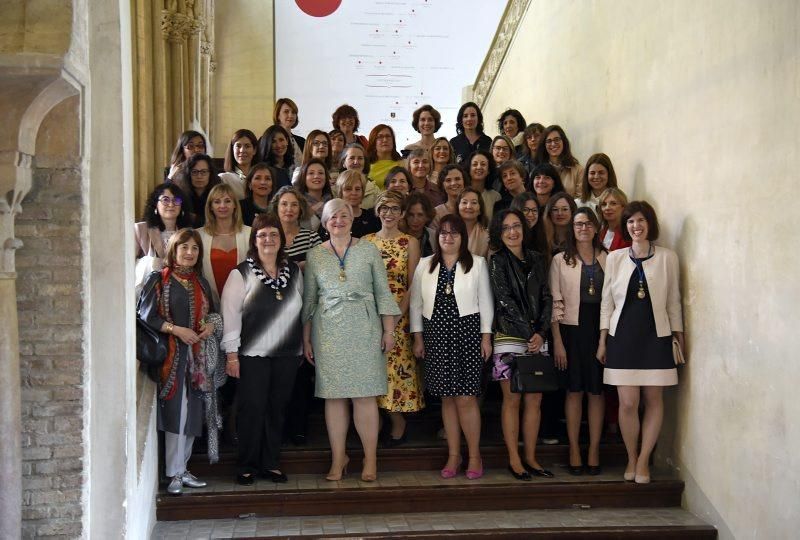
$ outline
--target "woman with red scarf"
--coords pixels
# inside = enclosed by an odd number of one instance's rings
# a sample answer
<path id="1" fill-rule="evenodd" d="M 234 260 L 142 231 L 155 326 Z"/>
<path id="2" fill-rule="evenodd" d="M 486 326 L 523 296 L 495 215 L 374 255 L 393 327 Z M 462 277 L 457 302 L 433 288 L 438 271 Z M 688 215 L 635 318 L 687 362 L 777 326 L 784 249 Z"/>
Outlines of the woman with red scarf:
<path id="1" fill-rule="evenodd" d="M 194 438 L 202 435 L 204 419 L 204 404 L 215 389 L 214 367 L 217 359 L 216 350 L 210 346 L 208 338 L 214 333 L 221 335 L 222 328 L 217 329 L 215 323 L 208 321 L 209 316 L 220 324 L 221 320 L 215 313 L 209 284 L 202 275 L 202 243 L 197 231 L 186 228 L 175 233 L 169 241 L 164 269 L 151 273 L 143 287 L 139 315 L 148 325 L 168 336 L 168 356 L 159 370 L 157 428 L 165 432 L 165 449 L 166 473 L 171 479 L 168 489 L 169 494 L 180 494 L 183 487 L 205 487 L 206 483 L 197 479 L 185 468 L 191 455 Z"/>

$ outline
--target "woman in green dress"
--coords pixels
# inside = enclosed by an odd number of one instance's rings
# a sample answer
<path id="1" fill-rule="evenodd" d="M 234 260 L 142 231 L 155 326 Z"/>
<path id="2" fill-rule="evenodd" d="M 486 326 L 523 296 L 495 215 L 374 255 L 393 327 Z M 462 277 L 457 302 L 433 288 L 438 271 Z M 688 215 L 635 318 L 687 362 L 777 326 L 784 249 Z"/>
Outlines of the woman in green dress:
<path id="1" fill-rule="evenodd" d="M 378 409 L 376 397 L 387 394 L 387 362 L 384 354 L 394 347 L 395 317 L 401 313 L 389 287 L 385 267 L 379 251 L 374 245 L 351 236 L 353 216 L 351 207 L 341 199 L 331 199 L 323 208 L 322 223 L 331 238 L 308 252 L 305 272 L 302 319 L 304 323 L 304 353 L 308 361 L 316 366 L 315 396 L 325 399 L 325 417 L 332 453 L 332 464 L 326 479 L 337 482 L 345 474 L 349 459 L 346 453 L 346 437 L 349 425 L 349 399 L 353 404 L 355 427 L 361 439 L 364 453 L 362 481 L 374 481 L 377 476 Z"/>

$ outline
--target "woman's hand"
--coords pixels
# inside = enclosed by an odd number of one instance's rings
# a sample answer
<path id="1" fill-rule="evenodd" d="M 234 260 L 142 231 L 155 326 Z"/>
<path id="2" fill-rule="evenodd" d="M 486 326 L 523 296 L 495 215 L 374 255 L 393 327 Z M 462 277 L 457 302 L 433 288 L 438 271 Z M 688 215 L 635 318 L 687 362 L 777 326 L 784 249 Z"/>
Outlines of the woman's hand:
<path id="1" fill-rule="evenodd" d="M 395 342 L 394 335 L 393 331 L 384 331 L 382 336 L 381 343 L 381 350 L 385 353 L 393 349 Z"/>
<path id="2" fill-rule="evenodd" d="M 180 326 L 174 326 L 172 329 L 172 334 L 174 335 L 184 343 L 188 345 L 192 345 L 198 342 L 200 338 L 194 331 L 188 328 Z"/>
<path id="3" fill-rule="evenodd" d="M 563 371 L 567 369 L 567 358 L 565 348 L 561 340 L 554 340 L 554 352 L 555 364 L 558 369 Z"/>
<path id="4" fill-rule="evenodd" d="M 201 326 L 201 331 L 198 335 L 199 340 L 205 340 L 213 333 L 215 326 L 207 322 L 203 322 Z"/>
<path id="5" fill-rule="evenodd" d="M 599 362 L 604 365 L 606 364 L 606 345 L 605 341 L 601 339 L 598 345 L 597 354 L 596 352 L 596 357 Z"/>
<path id="6" fill-rule="evenodd" d="M 417 333 L 413 334 L 414 338 L 413 351 L 414 356 L 418 359 L 424 359 L 425 355 L 425 349 L 424 344 L 421 333 Z"/>
<path id="7" fill-rule="evenodd" d="M 535 332 L 529 341 L 528 339 L 527 348 L 527 352 L 538 353 L 544 343 L 544 339 L 541 334 Z"/>
<path id="8" fill-rule="evenodd" d="M 481 334 L 481 355 L 484 361 L 488 361 L 492 354 L 492 344 L 491 342 L 492 334 Z"/>
<path id="9" fill-rule="evenodd" d="M 238 356 L 238 353 L 235 352 L 231 353 L 226 353 L 226 373 L 230 376 L 236 378 L 240 378 L 240 364 Z"/>
<path id="10" fill-rule="evenodd" d="M 313 347 L 309 338 L 308 340 L 304 340 L 303 347 L 303 353 L 306 360 L 310 365 L 315 366 Z"/>

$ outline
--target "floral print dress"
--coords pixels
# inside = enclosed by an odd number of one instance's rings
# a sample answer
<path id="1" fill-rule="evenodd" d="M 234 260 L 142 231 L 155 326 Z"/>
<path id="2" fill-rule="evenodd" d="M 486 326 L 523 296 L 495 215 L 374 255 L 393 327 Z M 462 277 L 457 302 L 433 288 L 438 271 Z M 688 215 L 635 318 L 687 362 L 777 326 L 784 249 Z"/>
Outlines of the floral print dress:
<path id="1" fill-rule="evenodd" d="M 378 397 L 378 406 L 391 412 L 411 412 L 418 411 L 425 407 L 420 368 L 413 354 L 408 315 L 406 312 L 395 327 L 395 346 L 387 355 L 388 391 L 386 395 Z M 408 259 L 408 247 L 411 236 L 404 234 L 392 239 L 383 239 L 374 234 L 370 234 L 362 238 L 374 244 L 380 252 L 386 268 L 389 287 L 398 305 L 408 292 L 409 286 Z"/>

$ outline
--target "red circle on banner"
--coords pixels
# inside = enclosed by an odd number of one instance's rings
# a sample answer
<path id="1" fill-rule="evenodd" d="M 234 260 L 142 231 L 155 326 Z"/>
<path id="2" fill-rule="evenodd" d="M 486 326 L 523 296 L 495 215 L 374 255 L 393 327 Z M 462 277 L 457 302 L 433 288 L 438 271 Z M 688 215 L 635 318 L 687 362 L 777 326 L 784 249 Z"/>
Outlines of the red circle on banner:
<path id="1" fill-rule="evenodd" d="M 295 0 L 298 7 L 305 13 L 311 16 L 318 17 L 325 17 L 335 12 L 340 6 L 342 0 Z"/>

